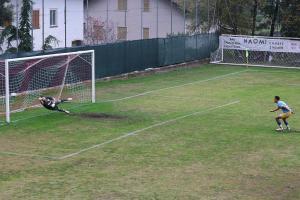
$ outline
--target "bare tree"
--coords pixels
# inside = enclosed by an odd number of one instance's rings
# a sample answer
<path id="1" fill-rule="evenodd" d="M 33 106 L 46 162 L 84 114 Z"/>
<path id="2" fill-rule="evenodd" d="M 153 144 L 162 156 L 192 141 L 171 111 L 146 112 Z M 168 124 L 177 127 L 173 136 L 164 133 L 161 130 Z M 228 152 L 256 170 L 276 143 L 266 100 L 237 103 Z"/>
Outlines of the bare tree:
<path id="1" fill-rule="evenodd" d="M 108 24 L 100 19 L 93 17 L 88 17 L 85 28 L 85 32 L 84 36 L 85 38 L 85 44 L 90 45 L 100 44 L 105 43 L 110 43 L 116 41 L 116 37 L 114 28 L 113 23 L 108 23 Z"/>
<path id="2" fill-rule="evenodd" d="M 276 22 L 279 12 L 279 8 L 280 0 L 276 0 L 275 5 L 275 7 L 273 13 L 271 27 L 270 32 L 270 36 L 273 37 L 274 35 Z"/>

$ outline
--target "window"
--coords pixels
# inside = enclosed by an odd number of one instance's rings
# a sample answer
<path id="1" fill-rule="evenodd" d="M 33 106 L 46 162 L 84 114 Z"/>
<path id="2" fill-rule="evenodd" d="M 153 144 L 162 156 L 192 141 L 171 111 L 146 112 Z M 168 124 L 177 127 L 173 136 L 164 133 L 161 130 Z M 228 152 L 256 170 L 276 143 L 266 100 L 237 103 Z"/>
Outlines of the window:
<path id="1" fill-rule="evenodd" d="M 58 23 L 57 25 L 57 10 L 55 9 L 51 9 L 50 12 L 50 27 L 57 27 Z"/>
<path id="2" fill-rule="evenodd" d="M 123 11 L 127 10 L 127 0 L 118 0 L 118 10 Z"/>
<path id="3" fill-rule="evenodd" d="M 127 27 L 118 27 L 117 34 L 117 39 L 120 40 L 127 40 Z"/>
<path id="4" fill-rule="evenodd" d="M 39 10 L 33 10 L 32 13 L 32 25 L 33 29 L 39 29 L 40 27 L 40 17 Z"/>
<path id="5" fill-rule="evenodd" d="M 100 42 L 101 41 L 105 39 L 105 37 L 104 39 L 105 33 L 104 26 L 98 24 L 94 24 L 93 27 L 93 31 L 94 39 L 95 39 Z"/>
<path id="6" fill-rule="evenodd" d="M 149 39 L 150 37 L 150 29 L 148 28 L 143 28 L 143 39 Z"/>
<path id="7" fill-rule="evenodd" d="M 144 12 L 149 12 L 150 10 L 150 0 L 144 0 Z"/>

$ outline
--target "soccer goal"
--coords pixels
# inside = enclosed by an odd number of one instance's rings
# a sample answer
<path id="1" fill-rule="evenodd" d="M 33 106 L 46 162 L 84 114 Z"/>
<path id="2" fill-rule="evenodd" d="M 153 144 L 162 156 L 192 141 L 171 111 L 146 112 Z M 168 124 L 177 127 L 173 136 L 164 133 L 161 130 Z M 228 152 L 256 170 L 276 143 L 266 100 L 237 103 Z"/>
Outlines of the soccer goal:
<path id="1" fill-rule="evenodd" d="M 254 66 L 271 67 L 294 68 L 300 68 L 300 38 L 294 38 L 266 37 L 254 36 L 232 35 L 221 35 L 219 41 L 219 48 L 215 52 L 211 54 L 211 63 L 220 64 L 241 65 Z"/>
<path id="2" fill-rule="evenodd" d="M 49 55 L 11 59 L 0 62 L 0 115 L 5 116 L 7 124 L 11 122 L 11 113 L 24 111 L 24 110 L 35 107 L 40 106 L 38 99 L 41 96 L 50 96 L 58 99 L 69 98 L 71 97 L 75 103 L 80 103 L 95 102 L 95 57 L 93 49 L 88 51 L 82 51 Z"/>

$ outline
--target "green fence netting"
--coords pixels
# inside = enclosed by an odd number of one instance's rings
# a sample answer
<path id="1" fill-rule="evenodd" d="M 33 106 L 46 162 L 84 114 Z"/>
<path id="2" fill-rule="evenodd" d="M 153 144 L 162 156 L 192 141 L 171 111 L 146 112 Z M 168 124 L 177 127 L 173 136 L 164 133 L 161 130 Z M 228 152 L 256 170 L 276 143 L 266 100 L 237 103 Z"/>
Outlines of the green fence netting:
<path id="1" fill-rule="evenodd" d="M 2 60 L 9 58 L 26 57 L 51 54 L 87 50 L 95 50 L 96 78 L 100 78 L 138 71 L 144 70 L 148 68 L 153 68 L 171 65 L 198 60 L 209 58 L 211 52 L 215 51 L 218 47 L 219 37 L 217 34 L 197 34 L 199 35 L 187 36 L 179 36 L 167 38 L 151 39 L 145 40 L 127 41 L 109 44 L 90 46 L 75 47 L 62 49 L 56 49 L 49 51 L 37 51 L 28 53 L 10 54 L 5 54 L 0 56 Z"/>

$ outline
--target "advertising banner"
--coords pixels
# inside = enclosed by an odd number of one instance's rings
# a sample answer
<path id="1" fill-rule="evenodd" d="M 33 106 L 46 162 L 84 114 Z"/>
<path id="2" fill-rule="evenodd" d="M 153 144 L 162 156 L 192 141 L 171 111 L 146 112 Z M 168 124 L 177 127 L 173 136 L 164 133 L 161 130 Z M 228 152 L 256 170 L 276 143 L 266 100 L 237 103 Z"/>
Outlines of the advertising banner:
<path id="1" fill-rule="evenodd" d="M 243 50 L 256 51 L 280 52 L 299 53 L 300 53 L 300 39 L 298 40 L 286 39 L 266 38 L 262 37 L 240 36 L 232 36 L 222 35 L 221 38 L 221 44 L 223 49 Z"/>

